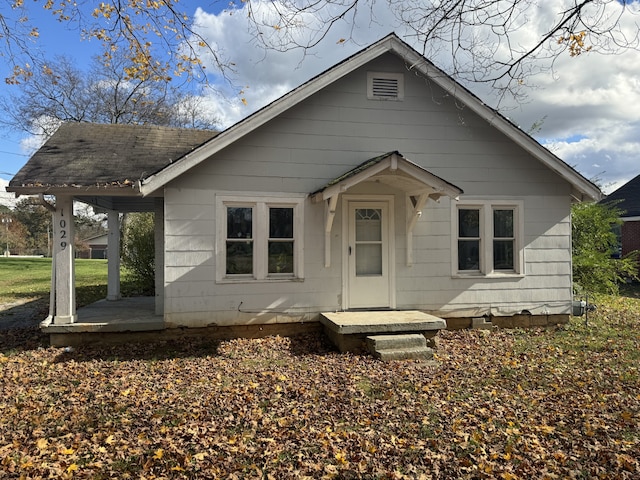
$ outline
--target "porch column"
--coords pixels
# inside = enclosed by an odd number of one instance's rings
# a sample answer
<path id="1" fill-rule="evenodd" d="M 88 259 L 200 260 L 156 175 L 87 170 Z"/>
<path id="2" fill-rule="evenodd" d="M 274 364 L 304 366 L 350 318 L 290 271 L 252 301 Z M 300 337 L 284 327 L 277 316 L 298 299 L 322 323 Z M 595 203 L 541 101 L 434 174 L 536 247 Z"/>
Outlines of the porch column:
<path id="1" fill-rule="evenodd" d="M 118 212 L 109 210 L 107 219 L 108 231 L 108 249 L 107 253 L 108 265 L 108 281 L 107 300 L 112 301 L 121 299 L 120 282 L 120 225 Z"/>
<path id="2" fill-rule="evenodd" d="M 57 196 L 55 210 L 53 214 L 54 219 L 53 232 L 53 255 L 55 282 L 55 310 L 53 320 L 53 324 L 68 324 L 73 323 L 77 320 L 76 309 L 74 253 L 74 239 L 75 235 L 73 209 L 73 196 Z"/>
<path id="3" fill-rule="evenodd" d="M 164 315 L 164 252 L 165 248 L 164 235 L 164 198 L 156 198 L 154 206 L 154 237 L 155 257 L 154 261 L 155 267 L 155 315 Z"/>

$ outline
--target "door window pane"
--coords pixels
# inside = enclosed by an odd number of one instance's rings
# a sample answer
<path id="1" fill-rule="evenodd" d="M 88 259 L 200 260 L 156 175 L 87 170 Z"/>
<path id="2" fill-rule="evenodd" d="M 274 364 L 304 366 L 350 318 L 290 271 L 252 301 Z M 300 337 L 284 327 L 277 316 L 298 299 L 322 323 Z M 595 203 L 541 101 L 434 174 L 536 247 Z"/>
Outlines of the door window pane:
<path id="1" fill-rule="evenodd" d="M 356 273 L 357 276 L 374 275 L 382 275 L 382 243 L 368 244 L 364 244 L 356 244 L 356 249 L 355 253 L 356 257 L 355 263 Z"/>
<path id="2" fill-rule="evenodd" d="M 382 209 L 355 208 L 355 268 L 357 276 L 374 275 L 382 275 Z"/>
<path id="3" fill-rule="evenodd" d="M 382 238 L 381 209 L 356 209 L 355 213 L 356 217 L 356 241 L 381 241 Z"/>

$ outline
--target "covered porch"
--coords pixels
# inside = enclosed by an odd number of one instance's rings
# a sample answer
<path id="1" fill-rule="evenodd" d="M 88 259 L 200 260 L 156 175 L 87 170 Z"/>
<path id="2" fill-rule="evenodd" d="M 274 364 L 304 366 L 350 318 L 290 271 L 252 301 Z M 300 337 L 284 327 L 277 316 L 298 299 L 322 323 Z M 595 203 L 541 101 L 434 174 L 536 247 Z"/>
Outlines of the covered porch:
<path id="1" fill-rule="evenodd" d="M 10 182 L 6 190 L 20 196 L 37 196 L 53 217 L 51 294 L 49 316 L 41 325 L 44 332 L 53 336 L 71 332 L 84 333 L 149 331 L 163 329 L 164 253 L 164 203 L 162 190 L 144 195 L 140 192 L 141 178 L 160 170 L 215 136 L 216 132 L 141 125 L 63 123 L 50 139 L 36 152 Z M 108 262 L 107 298 L 103 301 L 77 310 L 76 305 L 74 202 L 80 202 L 93 206 L 95 211 L 107 214 L 108 244 L 107 258 Z M 156 297 L 142 299 L 122 299 L 120 288 L 120 226 L 122 214 L 134 212 L 154 212 L 155 272 Z"/>

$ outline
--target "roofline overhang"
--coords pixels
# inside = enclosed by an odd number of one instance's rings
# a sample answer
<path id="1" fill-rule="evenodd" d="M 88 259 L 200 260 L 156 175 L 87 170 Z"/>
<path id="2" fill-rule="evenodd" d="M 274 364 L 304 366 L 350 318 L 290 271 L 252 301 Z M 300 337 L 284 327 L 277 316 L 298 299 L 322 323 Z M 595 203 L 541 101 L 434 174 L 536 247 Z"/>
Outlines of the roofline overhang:
<path id="1" fill-rule="evenodd" d="M 307 98 L 323 88 L 385 53 L 391 52 L 402 58 L 407 64 L 410 71 L 417 72 L 434 82 L 453 97 L 458 99 L 468 108 L 504 134 L 522 148 L 573 186 L 580 194 L 577 198 L 599 200 L 604 197 L 602 191 L 595 185 L 495 110 L 483 103 L 480 99 L 433 64 L 394 34 L 390 34 L 329 70 L 314 78 L 224 131 L 211 140 L 160 171 L 142 180 L 140 190 L 144 196 L 149 195 L 198 164 Z"/>
<path id="2" fill-rule="evenodd" d="M 29 196 L 42 194 L 43 195 L 85 196 L 89 195 L 94 196 L 142 197 L 139 187 L 135 185 L 129 186 L 67 186 L 63 187 L 51 186 L 28 186 L 20 187 L 7 185 L 6 192 L 15 193 L 16 197 L 23 195 Z"/>

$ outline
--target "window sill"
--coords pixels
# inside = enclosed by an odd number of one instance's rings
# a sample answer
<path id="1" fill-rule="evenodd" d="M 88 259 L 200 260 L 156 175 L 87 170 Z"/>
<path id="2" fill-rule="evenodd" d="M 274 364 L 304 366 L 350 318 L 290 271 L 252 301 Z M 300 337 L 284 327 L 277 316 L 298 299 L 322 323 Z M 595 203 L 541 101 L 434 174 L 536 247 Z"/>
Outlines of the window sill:
<path id="1" fill-rule="evenodd" d="M 303 282 L 305 278 L 295 277 L 270 277 L 262 279 L 258 279 L 251 277 L 240 277 L 236 278 L 227 277 L 220 279 L 216 280 L 216 284 L 243 284 L 266 283 L 280 283 Z"/>
<path id="2" fill-rule="evenodd" d="M 524 278 L 526 276 L 522 273 L 510 272 L 494 272 L 487 274 L 480 272 L 472 272 L 468 273 L 456 273 L 452 275 L 452 278 L 461 279 L 469 278 L 474 279 L 486 278 L 491 279 L 499 279 L 503 278 L 508 279 L 520 278 Z"/>

